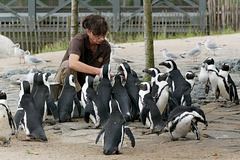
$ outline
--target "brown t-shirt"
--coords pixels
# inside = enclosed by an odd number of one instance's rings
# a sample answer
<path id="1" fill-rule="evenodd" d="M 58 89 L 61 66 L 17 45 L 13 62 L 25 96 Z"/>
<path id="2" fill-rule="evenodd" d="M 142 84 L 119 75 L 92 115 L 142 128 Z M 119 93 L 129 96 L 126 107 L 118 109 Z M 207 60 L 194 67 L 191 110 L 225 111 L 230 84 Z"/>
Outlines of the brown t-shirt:
<path id="1" fill-rule="evenodd" d="M 99 45 L 97 51 L 94 53 L 91 51 L 90 46 L 89 38 L 87 34 L 86 33 L 84 34 L 79 33 L 73 38 L 62 60 L 62 62 L 69 59 L 70 54 L 76 54 L 80 57 L 79 60 L 80 61 L 91 66 L 98 67 L 100 67 L 99 68 L 103 66 L 103 64 L 108 64 L 110 60 L 110 53 L 111 51 L 110 44 L 105 40 Z M 86 73 L 84 73 L 78 72 L 78 81 L 82 87 L 83 83 L 84 85 Z"/>

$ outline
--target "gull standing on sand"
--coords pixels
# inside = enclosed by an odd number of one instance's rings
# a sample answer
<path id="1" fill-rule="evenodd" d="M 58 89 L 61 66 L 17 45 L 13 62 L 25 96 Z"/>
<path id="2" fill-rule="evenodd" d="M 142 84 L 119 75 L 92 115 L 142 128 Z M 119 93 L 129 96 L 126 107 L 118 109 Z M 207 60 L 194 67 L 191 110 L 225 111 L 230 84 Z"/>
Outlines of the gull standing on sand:
<path id="1" fill-rule="evenodd" d="M 176 55 L 172 53 L 168 52 L 169 51 L 165 48 L 163 48 L 162 52 L 161 52 L 163 56 L 167 59 L 175 60 L 178 59 L 184 58 L 184 57 L 180 55 Z"/>
<path id="2" fill-rule="evenodd" d="M 197 43 L 197 47 L 192 49 L 184 54 L 185 55 L 192 57 L 193 57 L 193 61 L 194 61 L 194 57 L 196 57 L 195 62 L 197 62 L 197 57 L 202 51 L 201 45 L 203 45 L 201 43 Z"/>
<path id="3" fill-rule="evenodd" d="M 19 57 L 19 62 L 21 65 L 21 59 L 23 59 L 25 64 L 24 56 L 24 50 L 20 49 L 20 45 L 21 44 L 17 43 L 16 44 L 15 43 L 13 47 L 14 49 L 14 53 L 16 57 Z"/>
<path id="4" fill-rule="evenodd" d="M 46 61 L 40 58 L 38 58 L 32 55 L 29 54 L 31 53 L 27 50 L 26 52 L 25 50 L 24 57 L 25 61 L 30 65 L 34 65 L 36 67 L 34 68 L 38 68 L 36 66 L 43 63 L 46 63 Z"/>
<path id="5" fill-rule="evenodd" d="M 215 50 L 219 49 L 223 49 L 220 47 L 219 47 L 217 43 L 209 40 L 210 39 L 206 39 L 205 42 L 205 46 L 208 51 L 213 51 L 214 53 L 214 57 L 216 55 L 215 52 Z"/>

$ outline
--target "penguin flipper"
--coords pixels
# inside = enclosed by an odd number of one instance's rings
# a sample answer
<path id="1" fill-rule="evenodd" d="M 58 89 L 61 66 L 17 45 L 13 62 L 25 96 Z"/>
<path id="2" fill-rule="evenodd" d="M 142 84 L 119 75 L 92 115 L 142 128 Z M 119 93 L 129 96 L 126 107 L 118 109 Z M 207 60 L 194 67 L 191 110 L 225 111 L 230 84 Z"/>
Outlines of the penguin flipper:
<path id="1" fill-rule="evenodd" d="M 59 114 L 58 109 L 56 105 L 51 98 L 51 97 L 49 94 L 47 101 L 47 108 L 49 108 L 52 113 L 54 117 L 54 119 L 58 119 L 59 118 Z"/>
<path id="2" fill-rule="evenodd" d="M 135 145 L 135 139 L 129 127 L 128 126 L 124 126 L 124 130 L 127 135 L 129 138 L 131 142 L 131 145 L 134 149 Z"/>
<path id="3" fill-rule="evenodd" d="M 105 128 L 102 128 L 98 135 L 96 139 L 95 143 L 96 145 L 98 141 L 101 136 L 105 130 Z"/>
<path id="4" fill-rule="evenodd" d="M 87 103 L 85 107 L 84 114 L 84 120 L 86 123 L 90 123 L 89 122 L 90 113 L 94 110 L 93 105 L 93 104 L 88 98 Z"/>
<path id="5" fill-rule="evenodd" d="M 16 126 L 17 130 L 18 128 L 21 120 L 22 120 L 24 116 L 24 111 L 22 110 L 18 110 L 15 115 L 13 119 L 14 119 Z"/>
<path id="6" fill-rule="evenodd" d="M 142 124 L 145 125 L 146 123 L 146 119 L 148 114 L 150 110 L 150 109 L 151 108 L 144 106 L 140 115 Z"/>
<path id="7" fill-rule="evenodd" d="M 192 122 L 191 123 L 191 129 L 192 131 L 195 135 L 197 140 L 200 140 L 200 134 L 196 123 Z"/>
<path id="8" fill-rule="evenodd" d="M 77 93 L 74 97 L 74 100 L 75 104 L 77 107 L 79 115 L 80 118 L 81 114 L 81 105 L 77 96 Z"/>
<path id="9" fill-rule="evenodd" d="M 159 98 L 158 89 L 159 87 L 156 85 L 155 84 L 152 88 L 152 93 L 151 91 L 152 95 L 152 96 L 155 102 L 157 102 Z"/>
<path id="10" fill-rule="evenodd" d="M 233 92 L 228 94 L 233 95 L 234 101 L 233 99 L 234 103 L 237 103 L 235 104 L 239 105 L 239 99 L 237 91 L 236 86 L 230 75 L 228 75 L 228 83 L 231 84 L 229 88 L 231 88 L 230 91 Z M 230 96 L 231 102 L 232 100 L 232 96 Z"/>

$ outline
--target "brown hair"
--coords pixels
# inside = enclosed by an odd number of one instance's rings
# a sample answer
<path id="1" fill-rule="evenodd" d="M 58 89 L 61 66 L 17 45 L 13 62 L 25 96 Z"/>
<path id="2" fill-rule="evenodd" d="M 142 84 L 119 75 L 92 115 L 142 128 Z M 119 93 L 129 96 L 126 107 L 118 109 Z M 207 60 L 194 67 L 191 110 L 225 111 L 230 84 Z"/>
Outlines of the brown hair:
<path id="1" fill-rule="evenodd" d="M 100 35 L 106 35 L 106 34 L 108 30 L 108 26 L 106 21 L 102 16 L 98 15 L 91 14 L 91 15 L 86 16 L 82 23 L 83 28 L 87 29 L 93 33 L 93 35 L 99 36 Z"/>

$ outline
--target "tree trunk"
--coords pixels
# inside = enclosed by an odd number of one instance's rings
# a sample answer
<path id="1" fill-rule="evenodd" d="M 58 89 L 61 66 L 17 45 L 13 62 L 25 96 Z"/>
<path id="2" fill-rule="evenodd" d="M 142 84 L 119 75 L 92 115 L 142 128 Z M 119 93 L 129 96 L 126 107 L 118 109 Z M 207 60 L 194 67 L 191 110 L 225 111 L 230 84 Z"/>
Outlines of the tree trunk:
<path id="1" fill-rule="evenodd" d="M 144 34 L 145 52 L 145 67 L 148 68 L 153 68 L 154 66 L 154 52 L 153 41 L 152 24 L 152 0 L 143 0 L 144 14 Z M 147 77 L 148 80 L 150 80 L 150 76 L 147 74 L 144 76 Z"/>
<path id="2" fill-rule="evenodd" d="M 72 39 L 78 32 L 78 0 L 72 0 L 71 5 L 71 41 Z"/>

